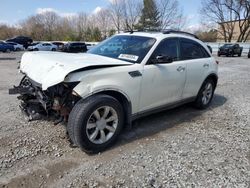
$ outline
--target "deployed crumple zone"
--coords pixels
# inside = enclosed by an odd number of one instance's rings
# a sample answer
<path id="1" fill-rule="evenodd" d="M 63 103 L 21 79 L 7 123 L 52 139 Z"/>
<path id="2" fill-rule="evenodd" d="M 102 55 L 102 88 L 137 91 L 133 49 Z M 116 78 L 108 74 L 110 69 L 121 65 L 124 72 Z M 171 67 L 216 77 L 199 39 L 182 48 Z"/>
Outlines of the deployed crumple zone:
<path id="1" fill-rule="evenodd" d="M 217 83 L 218 62 L 212 57 L 208 47 L 195 36 L 188 33 L 170 30 L 166 32 L 134 32 L 119 34 L 108 39 L 93 48 L 86 53 L 78 54 L 71 54 L 59 52 L 28 52 L 23 55 L 20 64 L 20 71 L 24 76 L 19 85 L 9 90 L 9 94 L 19 94 L 18 98 L 21 102 L 20 107 L 28 116 L 30 120 L 37 120 L 43 118 L 54 119 L 56 124 L 63 121 L 67 123 L 66 129 L 72 143 L 88 153 L 100 152 L 113 144 L 125 126 L 130 125 L 132 121 L 148 114 L 175 107 L 185 103 L 192 102 L 194 106 L 200 109 L 207 108 L 211 103 Z"/>
<path id="2" fill-rule="evenodd" d="M 61 83 L 51 87 L 44 91 L 41 89 L 41 85 L 33 81 L 26 76 L 24 76 L 20 83 L 20 85 L 9 90 L 9 94 L 21 94 L 17 98 L 21 100 L 20 108 L 29 116 L 29 120 L 37 120 L 46 117 L 54 116 L 53 117 L 60 121 L 67 121 L 69 113 L 75 104 L 81 97 L 75 95 L 72 91 L 73 87 L 78 83 Z"/>

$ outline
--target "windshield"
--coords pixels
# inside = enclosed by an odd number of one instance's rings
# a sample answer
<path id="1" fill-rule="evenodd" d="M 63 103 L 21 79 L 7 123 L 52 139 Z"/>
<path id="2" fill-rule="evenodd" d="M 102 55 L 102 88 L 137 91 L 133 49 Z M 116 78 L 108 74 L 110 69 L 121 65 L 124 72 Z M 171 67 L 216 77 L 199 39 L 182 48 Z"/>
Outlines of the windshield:
<path id="1" fill-rule="evenodd" d="M 134 63 L 141 63 L 141 62 L 153 45 L 155 43 L 156 39 L 147 37 L 135 36 L 122 35 L 118 35 L 104 41 L 98 45 L 88 51 L 88 53 L 95 54 L 108 57 L 122 60 Z"/>
<path id="2" fill-rule="evenodd" d="M 35 46 L 40 43 L 32 43 L 31 46 Z"/>

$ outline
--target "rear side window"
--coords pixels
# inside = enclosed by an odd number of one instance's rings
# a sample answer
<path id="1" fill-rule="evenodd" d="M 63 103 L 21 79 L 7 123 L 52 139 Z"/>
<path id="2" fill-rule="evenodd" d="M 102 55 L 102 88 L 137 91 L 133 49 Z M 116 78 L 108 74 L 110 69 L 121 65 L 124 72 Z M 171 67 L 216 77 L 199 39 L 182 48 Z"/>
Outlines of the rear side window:
<path id="1" fill-rule="evenodd" d="M 181 39 L 180 42 L 180 49 L 181 59 L 183 60 L 198 59 L 202 58 L 206 58 L 210 57 L 210 56 L 206 50 L 205 50 L 203 46 L 202 46 L 198 43 L 194 41 L 187 39 Z"/>

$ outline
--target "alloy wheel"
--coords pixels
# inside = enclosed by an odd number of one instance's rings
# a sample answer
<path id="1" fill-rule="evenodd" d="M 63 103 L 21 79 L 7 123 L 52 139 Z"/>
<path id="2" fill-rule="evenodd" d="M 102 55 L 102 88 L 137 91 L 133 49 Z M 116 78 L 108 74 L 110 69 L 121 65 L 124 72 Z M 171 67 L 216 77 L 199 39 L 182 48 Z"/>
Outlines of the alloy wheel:
<path id="1" fill-rule="evenodd" d="M 115 132 L 117 128 L 118 122 L 118 116 L 116 111 L 112 107 L 108 106 L 102 106 L 94 111 L 90 116 L 87 122 L 86 131 L 88 138 L 92 143 L 97 144 L 102 144 L 106 142 L 111 139 Z"/>
<path id="2" fill-rule="evenodd" d="M 204 88 L 203 92 L 202 93 L 202 101 L 203 105 L 207 105 L 210 101 L 212 97 L 213 91 L 213 86 L 209 81 Z"/>

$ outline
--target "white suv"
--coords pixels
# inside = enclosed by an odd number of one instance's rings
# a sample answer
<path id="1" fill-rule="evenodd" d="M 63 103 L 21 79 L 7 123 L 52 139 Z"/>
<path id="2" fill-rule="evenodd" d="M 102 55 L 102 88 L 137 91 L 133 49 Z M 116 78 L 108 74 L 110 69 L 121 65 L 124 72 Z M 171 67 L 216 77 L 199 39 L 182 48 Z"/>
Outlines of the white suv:
<path id="1" fill-rule="evenodd" d="M 202 109 L 207 108 L 212 99 L 217 83 L 218 62 L 215 61 L 206 45 L 191 34 L 182 32 L 169 30 L 164 32 L 130 32 L 116 35 L 104 41 L 84 54 L 68 54 L 60 52 L 29 52 L 24 54 L 21 60 L 20 71 L 25 75 L 20 85 L 9 90 L 10 94 L 20 94 L 21 106 L 31 119 L 38 119 L 42 116 L 55 118 L 56 123 L 63 121 L 67 122 L 67 131 L 72 142 L 87 152 L 98 152 L 113 144 L 124 127 L 130 125 L 133 120 L 148 114 L 175 107 L 182 104 L 192 102 L 197 108 Z M 120 48 L 109 47 L 111 43 L 116 44 Z"/>

